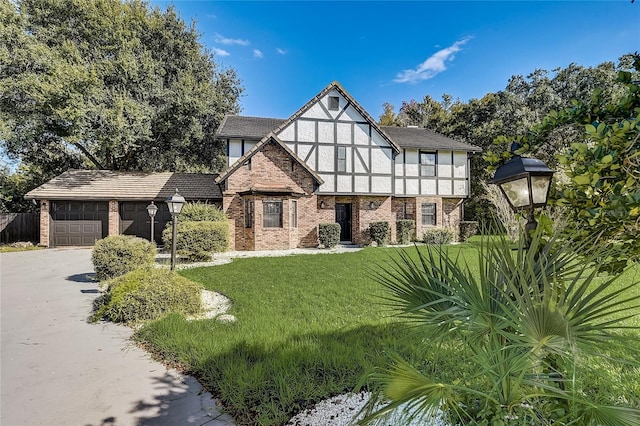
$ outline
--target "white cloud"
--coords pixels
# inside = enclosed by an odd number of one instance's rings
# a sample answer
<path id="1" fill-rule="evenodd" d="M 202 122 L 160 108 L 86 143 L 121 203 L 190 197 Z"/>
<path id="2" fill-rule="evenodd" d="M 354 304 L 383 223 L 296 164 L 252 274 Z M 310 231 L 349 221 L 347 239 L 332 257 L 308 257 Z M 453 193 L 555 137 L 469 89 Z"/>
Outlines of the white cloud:
<path id="1" fill-rule="evenodd" d="M 462 46 L 469 41 L 472 37 L 467 37 L 457 41 L 452 45 L 437 52 L 423 62 L 414 69 L 404 70 L 398 73 L 393 81 L 397 83 L 415 83 L 432 78 L 447 69 L 446 62 L 450 62 L 455 58 L 455 54 L 460 51 Z"/>
<path id="2" fill-rule="evenodd" d="M 256 49 L 254 49 L 253 52 L 253 57 L 256 58 L 261 59 L 265 56 L 264 55 L 260 50 Z"/>
<path id="3" fill-rule="evenodd" d="M 212 50 L 214 54 L 222 57 L 229 56 L 230 54 L 228 51 L 214 47 Z"/>
<path id="4" fill-rule="evenodd" d="M 285 50 L 280 48 L 276 48 L 276 52 L 281 55 L 284 55 L 288 52 Z"/>
<path id="5" fill-rule="evenodd" d="M 234 39 L 225 37 L 218 33 L 216 33 L 214 37 L 214 41 L 217 43 L 225 45 L 236 45 L 247 46 L 251 43 L 247 40 L 241 39 Z"/>

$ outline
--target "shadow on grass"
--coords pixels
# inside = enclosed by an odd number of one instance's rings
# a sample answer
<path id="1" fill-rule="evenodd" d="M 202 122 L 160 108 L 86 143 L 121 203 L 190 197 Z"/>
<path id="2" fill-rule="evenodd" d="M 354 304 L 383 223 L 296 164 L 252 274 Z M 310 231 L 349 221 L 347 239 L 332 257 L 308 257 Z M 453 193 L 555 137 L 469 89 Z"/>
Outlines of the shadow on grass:
<path id="1" fill-rule="evenodd" d="M 284 424 L 298 412 L 332 396 L 355 390 L 360 385 L 366 386 L 366 377 L 377 369 L 388 365 L 390 353 L 397 353 L 420 364 L 424 358 L 424 346 L 415 345 L 415 335 L 399 324 L 365 325 L 355 328 L 322 334 L 316 333 L 296 335 L 278 342 L 261 344 L 253 344 L 242 340 L 227 350 L 212 354 L 195 347 L 181 347 L 180 351 L 185 353 L 169 354 L 183 360 L 195 353 L 204 353 L 200 358 L 192 359 L 188 363 L 193 373 L 204 386 L 221 400 L 226 410 L 242 424 L 279 425 Z M 201 339 L 215 339 L 221 337 L 211 333 L 207 336 L 197 333 L 188 339 L 193 343 Z M 153 331 L 147 328 L 138 335 L 140 339 L 155 344 L 144 338 L 154 335 Z"/>

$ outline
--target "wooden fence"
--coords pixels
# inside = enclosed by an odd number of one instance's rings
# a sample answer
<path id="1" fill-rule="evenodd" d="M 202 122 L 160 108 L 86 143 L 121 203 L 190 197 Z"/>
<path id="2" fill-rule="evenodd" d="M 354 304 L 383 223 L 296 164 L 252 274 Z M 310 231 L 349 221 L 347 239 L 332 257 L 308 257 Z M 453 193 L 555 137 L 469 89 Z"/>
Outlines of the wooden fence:
<path id="1" fill-rule="evenodd" d="M 21 241 L 30 241 L 34 243 L 39 243 L 40 213 L 0 213 L 0 243 L 11 243 Z"/>

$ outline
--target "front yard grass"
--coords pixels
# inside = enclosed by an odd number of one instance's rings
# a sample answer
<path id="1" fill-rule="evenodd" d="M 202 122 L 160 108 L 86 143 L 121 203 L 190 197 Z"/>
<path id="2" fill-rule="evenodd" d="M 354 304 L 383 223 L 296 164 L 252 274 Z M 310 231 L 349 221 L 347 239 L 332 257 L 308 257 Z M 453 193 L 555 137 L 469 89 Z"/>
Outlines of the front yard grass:
<path id="1" fill-rule="evenodd" d="M 388 248 L 368 248 L 356 253 L 333 255 L 304 255 L 274 258 L 237 259 L 229 265 L 184 270 L 181 274 L 229 297 L 234 303 L 229 313 L 237 317 L 236 323 L 223 323 L 212 320 L 188 322 L 180 315 L 171 315 L 142 327 L 136 334 L 137 340 L 168 363 L 176 363 L 198 378 L 203 385 L 222 401 L 225 408 L 241 424 L 282 425 L 300 410 L 326 398 L 365 385 L 362 377 L 389 362 L 391 354 L 396 353 L 439 380 L 450 382 L 466 375 L 472 367 L 455 358 L 453 347 L 437 347 L 422 339 L 418 329 L 411 329 L 397 321 L 384 306 L 382 287 L 368 276 L 371 269 L 383 264 L 398 250 L 416 251 L 413 247 L 400 249 Z M 620 388 L 633 404 L 638 404 L 638 369 L 625 368 L 617 371 L 610 395 L 615 401 Z M 460 254 L 460 259 L 476 263 L 477 250 L 473 243 L 451 246 L 451 254 Z M 625 275 L 624 280 L 639 279 L 640 267 L 636 267 Z M 594 375 L 594 387 L 599 385 Z"/>

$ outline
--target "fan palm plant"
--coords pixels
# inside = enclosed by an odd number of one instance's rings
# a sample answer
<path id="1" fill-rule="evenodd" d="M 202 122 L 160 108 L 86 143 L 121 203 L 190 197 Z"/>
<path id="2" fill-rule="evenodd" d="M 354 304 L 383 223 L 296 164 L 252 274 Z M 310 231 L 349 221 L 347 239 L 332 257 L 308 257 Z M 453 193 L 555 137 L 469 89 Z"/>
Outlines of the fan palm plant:
<path id="1" fill-rule="evenodd" d="M 377 268 L 372 274 L 387 290 L 386 303 L 411 324 L 430 342 L 462 342 L 459 348 L 461 362 L 473 365 L 473 376 L 444 384 L 434 380 L 397 356 L 389 369 L 375 374 L 373 380 L 379 384 L 380 400 L 386 401 L 381 408 L 370 408 L 366 423 L 402 409 L 407 422 L 440 414 L 452 424 L 523 424 L 640 425 L 640 410 L 630 407 L 597 404 L 587 399 L 580 390 L 581 362 L 584 357 L 603 354 L 613 345 L 623 345 L 633 363 L 639 347 L 638 333 L 625 333 L 625 320 L 639 311 L 640 295 L 630 290 L 639 283 L 612 286 L 618 276 L 603 276 L 589 264 L 604 256 L 585 247 L 575 247 L 556 238 L 544 242 L 539 232 L 534 236 L 529 250 L 522 241 L 516 247 L 504 238 L 484 240 L 479 251 L 477 268 L 453 256 L 441 247 L 416 247 L 416 257 L 401 251 L 384 267 Z"/>

